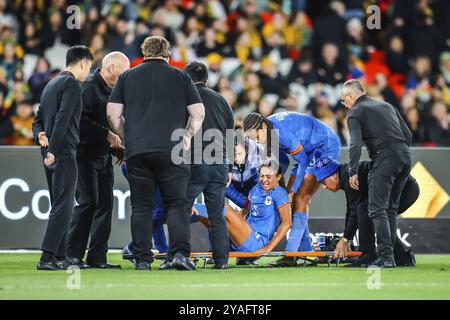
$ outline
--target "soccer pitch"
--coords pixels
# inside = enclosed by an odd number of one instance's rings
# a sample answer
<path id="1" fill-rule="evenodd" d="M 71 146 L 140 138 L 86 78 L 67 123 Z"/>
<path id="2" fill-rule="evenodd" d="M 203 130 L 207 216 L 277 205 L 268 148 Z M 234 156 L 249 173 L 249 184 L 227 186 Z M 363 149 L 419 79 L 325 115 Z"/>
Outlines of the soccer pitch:
<path id="1" fill-rule="evenodd" d="M 352 269 L 333 266 L 329 268 L 325 265 L 319 267 L 272 269 L 249 267 L 234 267 L 235 259 L 230 259 L 230 270 L 212 270 L 208 265 L 205 271 L 201 268 L 196 271 L 157 270 L 159 262 L 152 263 L 152 271 L 142 272 L 135 271 L 130 263 L 121 259 L 121 255 L 117 253 L 109 254 L 109 262 L 122 264 L 123 270 L 81 270 L 80 279 L 80 289 L 69 289 L 66 283 L 73 283 L 73 275 L 66 271 L 48 272 L 34 270 L 39 257 L 38 253 L 0 253 L 0 299 L 163 299 L 241 299 L 264 300 L 291 299 L 450 299 L 450 255 L 416 255 L 417 267 L 411 268 L 382 269 L 379 274 L 369 273 L 367 269 Z M 376 284 L 377 276 L 381 281 L 381 289 L 368 289 L 368 283 Z M 263 258 L 260 264 L 269 262 L 274 258 Z"/>

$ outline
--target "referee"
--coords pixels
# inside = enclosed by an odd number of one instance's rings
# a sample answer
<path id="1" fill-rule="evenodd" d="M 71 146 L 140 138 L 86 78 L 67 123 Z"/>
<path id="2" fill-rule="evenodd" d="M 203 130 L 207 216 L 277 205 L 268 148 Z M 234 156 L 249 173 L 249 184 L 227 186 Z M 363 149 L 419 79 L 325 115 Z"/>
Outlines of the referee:
<path id="1" fill-rule="evenodd" d="M 190 167 L 186 164 L 177 165 L 172 161 L 171 151 L 179 142 L 171 140 L 175 130 L 184 130 L 185 134 L 183 138 L 185 150 L 189 149 L 191 139 L 201 126 L 205 115 L 204 107 L 198 92 L 189 76 L 182 71 L 168 65 L 170 54 L 170 44 L 165 38 L 158 36 L 146 37 L 141 47 L 144 57 L 144 63 L 122 73 L 112 92 L 107 108 L 108 119 L 113 130 L 125 139 L 125 151 L 131 195 L 131 230 L 134 247 L 134 256 L 137 270 L 149 270 L 153 260 L 152 247 L 152 210 L 154 206 L 155 184 L 159 187 L 168 216 L 167 221 L 170 239 L 168 257 L 173 269 L 192 270 L 196 268 L 190 258 L 190 236 L 189 223 L 190 213 L 186 209 L 187 184 L 190 174 Z"/>
<path id="2" fill-rule="evenodd" d="M 76 154 L 79 141 L 79 126 L 82 109 L 81 84 L 89 74 L 93 59 L 91 51 L 85 46 L 75 46 L 68 49 L 66 56 L 66 67 L 60 75 L 49 82 L 44 89 L 41 97 L 39 109 L 33 125 L 33 135 L 35 139 L 41 146 L 41 152 L 44 159 L 44 167 L 50 195 L 51 209 L 47 226 L 41 248 L 43 252 L 37 267 L 38 270 L 57 270 L 64 269 L 71 265 L 76 265 L 81 268 L 86 267 L 82 262 L 66 259 L 66 237 L 71 217 L 73 213 L 75 192 L 77 179 L 77 171 Z"/>
<path id="3" fill-rule="evenodd" d="M 371 160 L 371 164 L 368 176 L 368 207 L 369 217 L 373 222 L 377 239 L 377 259 L 372 265 L 378 267 L 392 268 L 396 266 L 393 251 L 393 245 L 396 239 L 397 223 L 397 214 L 401 192 L 411 171 L 411 157 L 409 149 L 411 141 L 411 133 L 398 111 L 388 103 L 370 98 L 366 95 L 362 84 L 357 80 L 349 80 L 344 83 L 342 91 L 342 100 L 344 105 L 350 109 L 347 117 L 350 136 L 349 159 L 349 184 L 355 190 L 359 190 L 358 168 L 363 141 L 366 146 Z"/>
<path id="4" fill-rule="evenodd" d="M 113 204 L 113 193 L 114 175 L 112 161 L 111 150 L 115 151 L 121 148 L 121 139 L 110 130 L 106 114 L 106 108 L 112 88 L 120 75 L 129 68 L 130 62 L 124 54 L 116 51 L 108 54 L 103 58 L 101 68 L 94 71 L 82 84 L 82 98 L 83 110 L 80 123 L 80 142 L 78 146 L 77 157 L 78 177 L 76 193 L 76 199 L 78 204 L 75 208 L 67 239 L 67 256 L 82 263 L 90 236 L 90 243 L 86 261 L 90 268 L 99 268 L 103 269 L 120 268 L 119 265 L 107 263 L 108 240 L 110 235 Z"/>

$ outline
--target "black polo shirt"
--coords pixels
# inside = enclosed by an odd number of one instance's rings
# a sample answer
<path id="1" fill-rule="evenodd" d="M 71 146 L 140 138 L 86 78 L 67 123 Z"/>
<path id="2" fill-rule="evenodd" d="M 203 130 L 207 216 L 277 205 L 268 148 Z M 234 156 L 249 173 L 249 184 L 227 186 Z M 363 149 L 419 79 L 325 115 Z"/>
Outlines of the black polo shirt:
<path id="1" fill-rule="evenodd" d="M 181 70 L 174 68 L 161 59 L 146 59 L 143 63 L 124 72 L 119 78 L 113 90 L 109 102 L 124 104 L 124 135 L 127 159 L 139 154 L 154 152 L 170 152 L 179 141 L 172 141 L 172 133 L 178 129 L 184 129 L 187 123 L 188 115 L 187 106 L 202 102 L 198 92 L 190 77 Z"/>
<path id="2" fill-rule="evenodd" d="M 82 94 L 83 110 L 80 122 L 80 142 L 78 146 L 78 157 L 93 157 L 104 156 L 108 154 L 110 150 L 110 145 L 107 140 L 107 136 L 109 131 L 109 124 L 107 119 L 106 108 L 112 90 L 107 84 L 101 75 L 98 69 L 82 83 Z"/>
<path id="3" fill-rule="evenodd" d="M 204 83 L 198 83 L 196 86 L 205 107 L 205 117 L 201 128 L 192 140 L 192 151 L 191 155 L 192 164 L 198 158 L 202 159 L 202 163 L 215 164 L 228 164 L 227 139 L 227 130 L 234 130 L 234 116 L 231 108 L 223 96 L 217 92 L 209 88 Z M 204 156 L 208 156 L 210 155 L 219 161 L 211 163 L 211 159 L 205 159 Z M 209 149 L 205 153 L 205 148 Z M 203 141 L 203 137 L 206 141 Z M 199 135 L 202 137 L 197 137 Z"/>

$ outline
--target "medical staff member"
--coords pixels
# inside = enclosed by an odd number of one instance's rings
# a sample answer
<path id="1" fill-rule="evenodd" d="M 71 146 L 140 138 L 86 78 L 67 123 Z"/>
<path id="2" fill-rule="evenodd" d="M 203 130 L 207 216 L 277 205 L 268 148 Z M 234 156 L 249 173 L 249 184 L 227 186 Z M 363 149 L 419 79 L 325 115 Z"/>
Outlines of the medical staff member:
<path id="1" fill-rule="evenodd" d="M 357 80 L 352 79 L 345 82 L 342 89 L 342 101 L 349 110 L 347 117 L 350 138 L 349 149 L 349 185 L 357 191 L 359 187 L 358 168 L 363 143 L 366 145 L 371 163 L 368 179 L 368 206 L 369 216 L 372 220 L 375 230 L 377 242 L 377 259 L 372 266 L 383 268 L 395 268 L 395 262 L 393 248 L 395 243 L 397 226 L 397 216 L 401 192 L 411 171 L 412 162 L 409 147 L 411 143 L 412 135 L 408 127 L 397 109 L 393 106 L 386 102 L 368 97 L 362 84 Z"/>
<path id="2" fill-rule="evenodd" d="M 134 255 L 137 261 L 135 270 L 150 270 L 153 261 L 152 244 L 152 209 L 154 205 L 154 192 L 156 184 L 160 189 L 165 207 L 168 211 L 167 221 L 170 238 L 168 258 L 176 270 L 195 270 L 196 266 L 191 259 L 189 213 L 186 209 L 187 185 L 190 174 L 190 166 L 186 164 L 176 164 L 172 157 L 172 152 L 180 142 L 173 140 L 172 136 L 175 131 L 183 131 L 183 150 L 189 150 L 191 139 L 201 127 L 205 114 L 204 106 L 197 90 L 190 77 L 182 71 L 173 67 L 168 64 L 171 51 L 170 43 L 162 36 L 150 36 L 145 39 L 141 46 L 144 57 L 143 63 L 124 72 L 119 78 L 111 94 L 107 109 L 108 119 L 114 132 L 124 139 L 126 148 L 125 153 L 130 184 L 132 214 L 131 215 L 131 230 L 134 246 Z"/>
<path id="3" fill-rule="evenodd" d="M 326 157 L 321 157 L 321 160 L 315 164 L 320 166 L 321 176 L 325 178 L 321 182 L 324 188 L 329 191 L 336 192 L 340 190 L 344 191 L 346 198 L 346 221 L 343 236 L 336 247 L 335 254 L 335 258 L 340 258 L 345 257 L 349 249 L 350 242 L 354 237 L 358 229 L 358 250 L 363 253 L 361 257 L 347 266 L 352 267 L 367 267 L 376 260 L 376 253 L 374 227 L 368 212 L 368 178 L 371 165 L 370 161 L 360 161 L 358 168 L 359 190 L 356 190 L 351 187 L 349 179 L 349 163 L 340 164 Z M 409 175 L 401 194 L 398 214 L 401 214 L 414 204 L 418 198 L 420 193 L 419 185 L 413 176 Z M 396 232 L 396 237 L 394 245 L 394 257 L 396 265 L 407 266 L 415 266 L 415 258 L 410 249 L 406 250 Z"/>

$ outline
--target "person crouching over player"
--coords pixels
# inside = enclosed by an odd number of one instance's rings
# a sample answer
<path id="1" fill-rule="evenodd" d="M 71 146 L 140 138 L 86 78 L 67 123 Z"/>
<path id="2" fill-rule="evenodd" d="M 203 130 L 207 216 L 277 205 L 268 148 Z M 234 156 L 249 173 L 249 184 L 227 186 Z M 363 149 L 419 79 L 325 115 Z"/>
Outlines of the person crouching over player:
<path id="1" fill-rule="evenodd" d="M 349 249 L 350 240 L 353 239 L 358 229 L 359 249 L 364 254 L 358 260 L 348 265 L 350 267 L 366 267 L 375 261 L 376 255 L 374 224 L 369 217 L 368 204 L 368 179 L 370 168 L 372 164 L 368 161 L 360 161 L 358 167 L 359 190 L 355 190 L 350 186 L 349 177 L 349 163 L 341 164 L 325 156 L 319 156 L 319 161 L 316 161 L 317 171 L 321 173 L 322 178 L 321 183 L 325 189 L 334 192 L 341 190 L 345 192 L 347 204 L 345 229 L 343 236 L 337 245 L 335 252 L 335 258 L 340 258 L 345 257 Z M 420 190 L 417 182 L 410 174 L 401 192 L 398 215 L 404 212 L 415 203 L 420 194 Z M 394 258 L 397 266 L 415 266 L 415 255 L 409 249 L 405 249 L 400 239 L 397 234 L 394 246 Z"/>
<path id="2" fill-rule="evenodd" d="M 278 164 L 274 161 L 269 161 L 262 165 L 259 172 L 259 183 L 250 190 L 249 197 L 249 202 L 248 206 L 238 212 L 227 206 L 226 218 L 228 229 L 233 251 L 244 252 L 258 252 L 260 253 L 271 252 L 286 235 L 292 224 L 292 212 L 287 190 L 280 183 L 282 176 L 281 170 Z"/>

